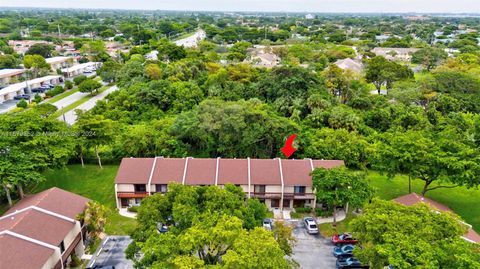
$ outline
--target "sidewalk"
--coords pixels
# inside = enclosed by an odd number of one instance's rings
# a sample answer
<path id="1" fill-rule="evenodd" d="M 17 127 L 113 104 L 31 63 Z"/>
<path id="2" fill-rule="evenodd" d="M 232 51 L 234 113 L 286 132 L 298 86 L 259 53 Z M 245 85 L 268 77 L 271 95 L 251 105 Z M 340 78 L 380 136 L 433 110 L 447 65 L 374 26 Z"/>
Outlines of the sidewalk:
<path id="1" fill-rule="evenodd" d="M 89 110 L 95 106 L 96 102 L 103 99 L 110 93 L 114 91 L 118 90 L 118 87 L 114 85 L 106 90 L 95 96 L 94 96 L 90 99 L 84 103 L 83 103 L 74 109 L 73 109 L 58 117 L 59 120 L 65 120 L 66 123 L 70 125 L 74 124 L 77 118 L 77 116 L 75 112 L 76 109 L 84 110 L 85 111 Z"/>
<path id="2" fill-rule="evenodd" d="M 133 212 L 129 212 L 126 208 L 120 208 L 119 210 L 119 214 L 122 216 L 135 219 L 137 214 Z"/>

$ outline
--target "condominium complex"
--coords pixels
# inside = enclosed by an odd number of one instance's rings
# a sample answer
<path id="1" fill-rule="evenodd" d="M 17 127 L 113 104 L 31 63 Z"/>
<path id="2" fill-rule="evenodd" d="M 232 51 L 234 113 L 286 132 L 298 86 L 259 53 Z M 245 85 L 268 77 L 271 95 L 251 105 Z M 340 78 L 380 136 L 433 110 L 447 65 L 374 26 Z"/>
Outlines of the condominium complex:
<path id="1" fill-rule="evenodd" d="M 222 187 L 226 184 L 233 184 L 242 188 L 247 197 L 255 197 L 262 201 L 270 208 L 287 208 L 308 206 L 315 207 L 316 199 L 312 186 L 312 182 L 310 174 L 315 168 L 330 168 L 343 166 L 344 162 L 340 160 L 320 160 L 304 159 L 300 160 L 270 159 L 257 159 L 191 158 L 169 158 L 158 157 L 154 158 L 123 158 L 115 180 L 115 189 L 117 208 L 126 207 L 140 203 L 142 199 L 155 193 L 164 193 L 168 191 L 168 184 L 172 182 L 187 185 L 195 185 L 200 186 L 213 185 Z"/>

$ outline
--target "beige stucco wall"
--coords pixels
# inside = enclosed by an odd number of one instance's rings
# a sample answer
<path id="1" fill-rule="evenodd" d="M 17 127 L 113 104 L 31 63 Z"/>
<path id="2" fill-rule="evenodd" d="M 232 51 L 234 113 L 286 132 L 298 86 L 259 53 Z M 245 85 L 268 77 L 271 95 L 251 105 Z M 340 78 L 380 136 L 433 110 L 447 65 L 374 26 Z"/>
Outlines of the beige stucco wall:
<path id="1" fill-rule="evenodd" d="M 120 192 L 134 192 L 135 188 L 134 190 L 134 185 L 132 184 L 117 184 L 117 191 Z"/>
<path id="2" fill-rule="evenodd" d="M 69 248 L 71 244 L 77 236 L 81 231 L 80 224 L 77 220 L 76 223 L 74 227 L 67 235 L 64 240 L 65 250 Z"/>
<path id="3" fill-rule="evenodd" d="M 266 185 L 265 190 L 266 193 L 281 193 L 282 191 L 282 186 L 280 185 Z"/>
<path id="4" fill-rule="evenodd" d="M 60 251 L 58 250 L 56 250 L 50 257 L 43 266 L 42 269 L 50 269 L 54 268 L 56 264 L 60 261 Z"/>

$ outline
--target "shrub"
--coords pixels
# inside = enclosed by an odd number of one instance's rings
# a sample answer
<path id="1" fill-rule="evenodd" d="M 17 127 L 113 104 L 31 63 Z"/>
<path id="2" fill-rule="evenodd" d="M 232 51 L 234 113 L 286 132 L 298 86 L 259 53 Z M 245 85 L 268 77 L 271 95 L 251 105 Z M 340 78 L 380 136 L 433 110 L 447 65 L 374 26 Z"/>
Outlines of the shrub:
<path id="1" fill-rule="evenodd" d="M 42 97 L 38 94 L 35 94 L 33 102 L 34 101 L 36 103 L 40 103 L 42 101 Z"/>
<path id="2" fill-rule="evenodd" d="M 295 212 L 300 213 L 310 213 L 312 212 L 312 208 L 310 207 L 297 207 L 296 209 L 295 207 Z"/>
<path id="3" fill-rule="evenodd" d="M 52 89 L 48 91 L 45 93 L 47 97 L 51 97 L 59 94 L 64 92 L 65 90 L 62 86 L 58 85 L 56 86 Z"/>
<path id="4" fill-rule="evenodd" d="M 129 212 L 137 212 L 138 211 L 138 207 L 140 206 L 130 206 L 132 207 L 128 207 L 127 210 Z"/>
<path id="5" fill-rule="evenodd" d="M 74 86 L 72 81 L 68 80 L 66 80 L 65 83 L 65 88 L 68 89 L 72 89 L 73 87 Z"/>
<path id="6" fill-rule="evenodd" d="M 321 217 L 328 217 L 333 216 L 333 209 L 330 209 L 326 210 L 320 207 L 318 208 L 316 208 L 316 216 Z"/>
<path id="7" fill-rule="evenodd" d="M 81 265 L 82 263 L 81 259 L 76 255 L 74 253 L 71 257 L 71 260 L 69 265 L 71 266 L 69 267 L 77 267 Z"/>
<path id="8" fill-rule="evenodd" d="M 75 85 L 79 85 L 80 84 L 88 78 L 84 75 L 80 75 L 80 76 L 75 77 L 73 80 L 75 84 Z"/>
<path id="9" fill-rule="evenodd" d="M 25 99 L 21 99 L 16 105 L 17 107 L 22 108 L 27 108 L 28 104 L 26 100 Z"/>

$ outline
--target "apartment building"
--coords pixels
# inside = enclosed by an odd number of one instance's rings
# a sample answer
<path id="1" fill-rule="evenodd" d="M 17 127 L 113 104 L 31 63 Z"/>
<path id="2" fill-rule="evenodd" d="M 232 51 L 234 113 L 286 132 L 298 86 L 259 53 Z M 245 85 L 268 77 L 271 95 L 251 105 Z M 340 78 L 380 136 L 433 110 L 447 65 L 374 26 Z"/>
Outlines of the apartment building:
<path id="1" fill-rule="evenodd" d="M 27 70 L 23 69 L 0 69 L 0 87 L 5 86 L 13 82 L 18 82 L 25 72 Z"/>
<path id="2" fill-rule="evenodd" d="M 51 68 L 54 72 L 55 71 L 59 69 L 67 68 L 72 66 L 75 64 L 75 60 L 73 57 L 69 57 L 59 56 L 57 57 L 47 58 L 45 59 L 47 63 L 51 65 Z"/>
<path id="3" fill-rule="evenodd" d="M 115 179 L 115 188 L 116 202 L 118 208 L 139 204 L 143 198 L 156 193 L 164 193 L 168 191 L 168 183 L 175 183 L 200 186 L 213 185 L 221 187 L 229 183 L 241 187 L 245 193 L 246 197 L 255 197 L 263 202 L 270 208 L 287 208 L 308 206 L 315 207 L 316 197 L 312 188 L 312 182 L 310 174 L 314 169 L 319 167 L 328 168 L 343 166 L 344 162 L 340 160 L 320 160 L 304 159 L 300 160 L 270 159 L 253 159 L 195 158 L 191 157 L 185 158 L 169 158 L 158 157 L 154 158 L 124 158 L 121 163 Z"/>
<path id="4" fill-rule="evenodd" d="M 89 200 L 81 196 L 54 187 L 34 195 L 24 198 L 8 211 L 0 219 L 0 268 L 6 268 L 53 269 L 66 268 L 74 254 L 80 257 L 84 254 L 84 243 L 85 227 L 75 218 L 85 210 L 86 204 Z"/>

